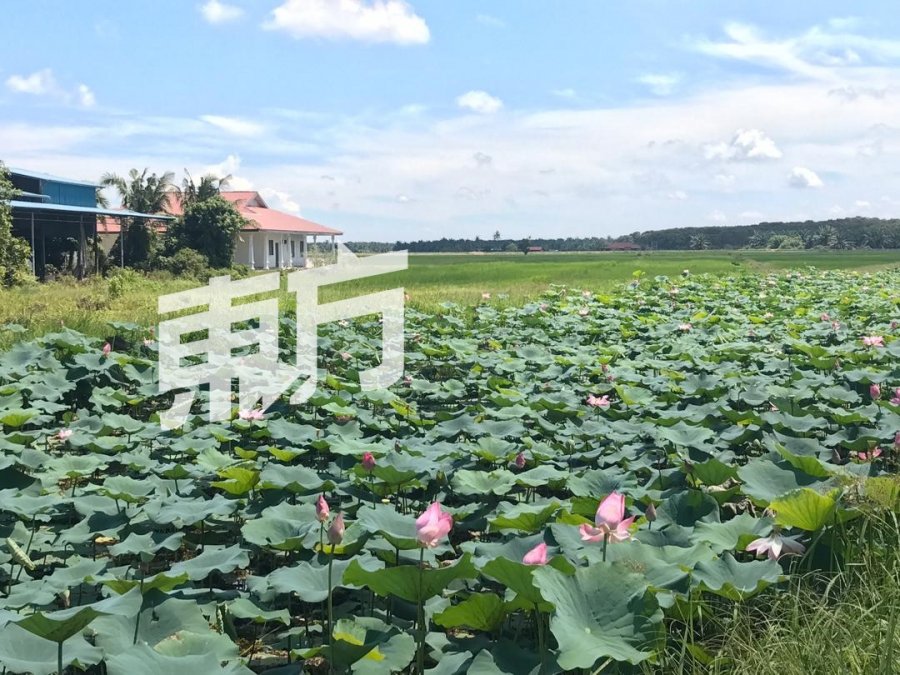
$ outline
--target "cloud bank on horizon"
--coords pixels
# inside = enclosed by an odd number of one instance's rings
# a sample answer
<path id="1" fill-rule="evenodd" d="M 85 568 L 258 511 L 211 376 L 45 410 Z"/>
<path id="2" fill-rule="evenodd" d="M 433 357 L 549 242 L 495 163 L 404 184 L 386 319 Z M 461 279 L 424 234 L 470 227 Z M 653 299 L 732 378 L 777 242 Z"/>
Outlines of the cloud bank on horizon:
<path id="1" fill-rule="evenodd" d="M 496 0 L 487 15 L 478 0 L 268 0 L 205 0 L 148 12 L 104 0 L 47 17 L 34 8 L 22 8 L 16 26 L 0 26 L 8 56 L 0 72 L 0 158 L 8 164 L 85 179 L 137 167 L 231 174 L 234 189 L 258 189 L 277 207 L 344 229 L 351 239 L 393 240 L 490 235 L 498 228 L 505 237 L 614 235 L 662 227 L 832 218 L 853 215 L 900 216 L 900 198 L 894 188 L 900 167 L 900 42 L 900 19 L 887 3 L 859 2 L 850 18 L 836 1 L 791 10 L 778 20 L 749 0 L 730 4 L 727 14 L 716 2 L 672 3 L 652 14 L 639 3 L 543 3 L 536 0 Z"/>

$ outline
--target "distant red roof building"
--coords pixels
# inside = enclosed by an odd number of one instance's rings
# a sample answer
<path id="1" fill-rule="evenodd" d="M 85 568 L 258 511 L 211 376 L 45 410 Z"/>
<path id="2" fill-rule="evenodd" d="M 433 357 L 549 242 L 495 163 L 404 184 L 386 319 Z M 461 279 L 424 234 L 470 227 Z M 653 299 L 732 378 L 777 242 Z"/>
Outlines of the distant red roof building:
<path id="1" fill-rule="evenodd" d="M 632 242 L 611 242 L 608 246 L 607 250 L 612 251 L 624 251 L 641 250 L 640 246 Z"/>
<path id="2" fill-rule="evenodd" d="M 543 248 L 540 246 L 530 246 L 525 250 L 530 253 L 543 252 Z"/>
<path id="3" fill-rule="evenodd" d="M 261 195 L 255 191 L 222 191 L 219 195 L 236 206 L 237 211 L 251 223 L 242 231 L 274 231 L 300 234 L 333 236 L 342 235 L 342 231 L 324 226 L 309 220 L 270 208 Z M 170 215 L 177 216 L 182 215 L 183 211 L 180 196 L 175 192 L 171 192 L 166 210 Z"/>

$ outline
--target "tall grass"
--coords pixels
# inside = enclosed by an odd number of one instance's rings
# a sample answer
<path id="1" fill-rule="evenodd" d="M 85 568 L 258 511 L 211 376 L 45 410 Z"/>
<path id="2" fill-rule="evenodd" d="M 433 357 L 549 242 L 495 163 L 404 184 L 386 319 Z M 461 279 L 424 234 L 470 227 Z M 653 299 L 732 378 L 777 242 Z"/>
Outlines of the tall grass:
<path id="1" fill-rule="evenodd" d="M 844 545 L 851 555 L 836 572 L 802 572 L 798 569 L 782 587 L 772 588 L 745 603 L 719 603 L 698 600 L 692 620 L 671 621 L 666 658 L 644 672 L 656 675 L 893 675 L 900 673 L 900 525 L 895 504 L 893 509 L 880 506 L 868 508 L 864 517 L 855 522 L 853 528 L 843 533 Z"/>

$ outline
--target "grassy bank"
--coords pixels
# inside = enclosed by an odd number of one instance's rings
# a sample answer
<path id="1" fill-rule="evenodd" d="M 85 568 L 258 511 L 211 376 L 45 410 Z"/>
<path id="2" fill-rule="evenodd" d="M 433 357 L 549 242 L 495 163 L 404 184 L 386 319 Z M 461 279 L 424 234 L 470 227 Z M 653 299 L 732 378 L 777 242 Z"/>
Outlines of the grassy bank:
<path id="1" fill-rule="evenodd" d="M 636 270 L 649 277 L 679 275 L 686 267 L 694 274 L 728 275 L 751 271 L 773 271 L 811 266 L 821 269 L 854 269 L 871 271 L 900 265 L 900 251 L 734 251 L 708 251 L 700 252 L 628 252 L 614 253 L 446 255 L 435 254 L 411 255 L 409 269 L 402 273 L 358 280 L 324 290 L 323 301 L 401 286 L 406 288 L 412 307 L 431 312 L 447 301 L 467 305 L 481 302 L 483 292 L 491 294 L 491 303 L 508 305 L 536 299 L 554 283 L 601 292 L 631 279 Z M 106 335 L 109 321 L 127 321 L 149 326 L 157 320 L 156 308 L 158 296 L 201 285 L 197 280 L 156 276 L 140 277 L 133 275 L 123 283 L 100 279 L 56 282 L 0 291 L 0 324 L 19 324 L 27 330 L 24 334 L 0 333 L 0 349 L 23 337 L 36 336 L 66 326 L 87 334 Z M 284 306 L 290 305 L 290 298 L 283 297 Z"/>

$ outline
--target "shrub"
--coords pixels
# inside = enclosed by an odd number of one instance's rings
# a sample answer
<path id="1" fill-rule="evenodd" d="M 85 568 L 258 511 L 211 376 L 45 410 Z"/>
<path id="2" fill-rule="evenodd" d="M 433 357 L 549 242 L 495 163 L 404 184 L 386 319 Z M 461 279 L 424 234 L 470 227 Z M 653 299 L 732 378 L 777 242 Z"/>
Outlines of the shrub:
<path id="1" fill-rule="evenodd" d="M 202 253 L 190 248 L 182 248 L 172 256 L 159 259 L 161 268 L 170 272 L 177 277 L 185 277 L 203 280 L 207 279 L 210 275 L 210 270 L 207 258 Z"/>

